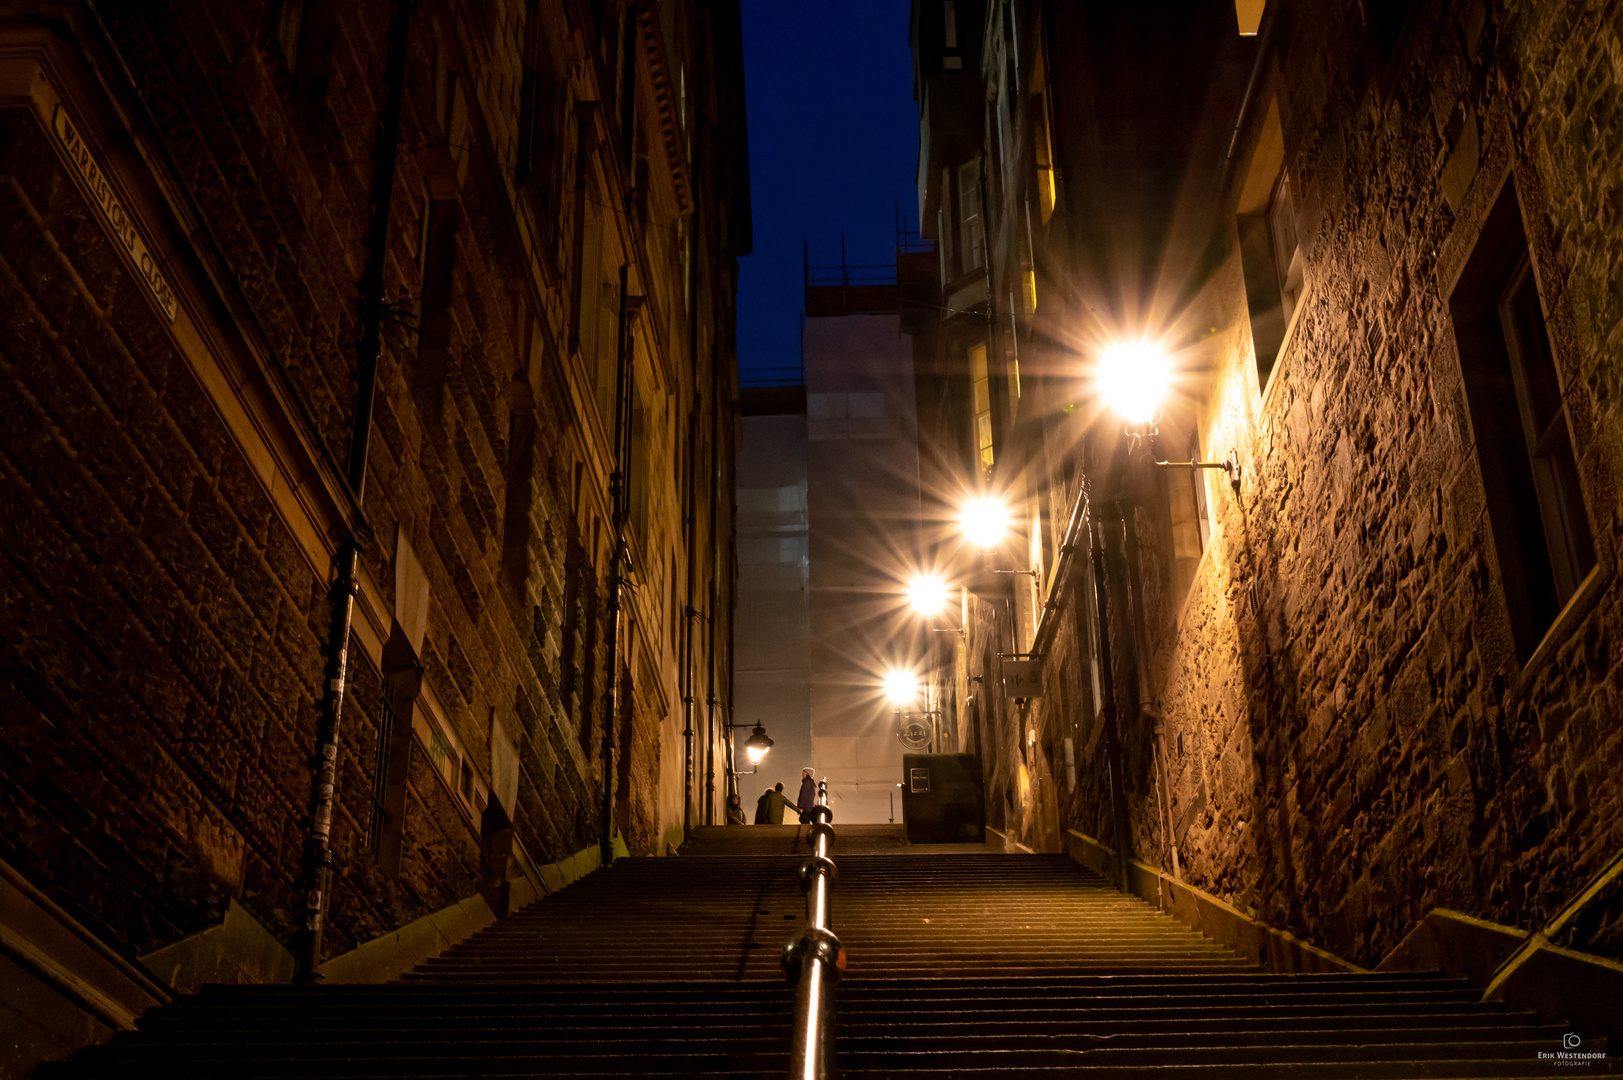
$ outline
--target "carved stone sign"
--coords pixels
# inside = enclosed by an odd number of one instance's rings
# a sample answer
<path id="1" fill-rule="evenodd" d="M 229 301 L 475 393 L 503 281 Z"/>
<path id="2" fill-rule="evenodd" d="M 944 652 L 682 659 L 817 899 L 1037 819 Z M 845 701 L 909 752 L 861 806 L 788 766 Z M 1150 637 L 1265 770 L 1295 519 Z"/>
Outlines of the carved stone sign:
<path id="1" fill-rule="evenodd" d="M 177 301 L 173 290 L 160 272 L 158 261 L 148 248 L 136 228 L 132 217 L 117 197 L 112 186 L 63 106 L 58 103 L 54 116 L 53 128 L 93 201 L 99 209 L 104 223 L 115 240 L 128 257 L 158 307 L 172 324 L 177 315 Z"/>

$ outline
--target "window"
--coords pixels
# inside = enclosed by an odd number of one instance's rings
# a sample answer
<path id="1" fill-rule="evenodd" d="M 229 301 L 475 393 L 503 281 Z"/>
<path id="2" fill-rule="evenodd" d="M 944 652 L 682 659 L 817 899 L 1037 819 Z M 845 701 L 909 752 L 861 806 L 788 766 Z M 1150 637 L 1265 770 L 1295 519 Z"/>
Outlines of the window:
<path id="1" fill-rule="evenodd" d="M 465 181 L 470 158 L 468 142 L 470 138 L 466 89 L 458 72 L 450 67 L 446 48 L 442 46 L 436 53 L 433 85 L 434 121 L 451 159 L 458 183 Z"/>
<path id="2" fill-rule="evenodd" d="M 994 461 L 990 391 L 986 344 L 978 343 L 970 348 L 970 362 L 975 415 L 974 420 L 974 430 L 980 468 L 988 474 L 993 469 Z"/>
<path id="3" fill-rule="evenodd" d="M 649 426 L 653 419 L 643 404 L 642 397 L 633 377 L 628 388 L 632 396 L 629 411 L 631 428 L 629 444 L 627 507 L 631 532 L 641 551 L 647 551 L 648 535 L 649 472 L 651 451 Z"/>
<path id="4" fill-rule="evenodd" d="M 1487 220 L 1450 302 L 1479 466 L 1482 470 L 1489 522 L 1518 655 L 1525 664 L 1596 561 L 1559 381 L 1533 273 L 1514 184 L 1507 182 Z"/>
<path id="5" fill-rule="evenodd" d="M 303 0 L 281 0 L 275 6 L 273 17 L 274 21 L 274 32 L 289 70 L 295 69 L 298 56 L 297 49 L 303 12 Z"/>
<path id="6" fill-rule="evenodd" d="M 421 289 L 419 299 L 419 334 L 416 385 L 420 408 L 436 416 L 447 373 L 452 323 L 450 311 L 454 287 L 455 243 L 458 221 L 458 205 L 452 201 L 430 199 L 425 200 L 423 232 L 420 248 Z"/>
<path id="7" fill-rule="evenodd" d="M 1032 92 L 1029 114 L 1032 127 L 1031 139 L 1035 161 L 1038 198 L 1041 224 L 1047 225 L 1057 202 L 1057 193 L 1048 110 L 1047 75 L 1044 66 L 1043 50 L 1040 46 L 1036 51 L 1036 58 L 1031 80 Z"/>
<path id="8" fill-rule="evenodd" d="M 984 267 L 984 231 L 981 210 L 982 204 L 979 165 L 978 161 L 972 161 L 958 167 L 958 187 L 960 222 L 961 270 L 966 273 Z"/>
<path id="9" fill-rule="evenodd" d="M 324 97 L 333 38 L 334 22 L 333 5 L 327 0 L 280 0 L 272 5 L 272 31 L 280 48 L 288 71 L 292 73 L 295 93 L 299 98 L 316 102 Z"/>
<path id="10" fill-rule="evenodd" d="M 1391 62 L 1406 23 L 1411 0 L 1365 0 L 1368 22 L 1374 33 L 1383 64 Z"/>
<path id="11" fill-rule="evenodd" d="M 1236 11 L 1239 34 L 1243 36 L 1255 36 L 1258 32 L 1265 5 L 1265 0 L 1235 0 Z"/>
<path id="12" fill-rule="evenodd" d="M 1294 311 L 1301 287 L 1302 269 L 1290 175 L 1287 171 L 1281 175 L 1268 209 L 1268 225 L 1283 313 L 1284 322 L 1288 325 Z"/>
<path id="13" fill-rule="evenodd" d="M 595 384 L 599 413 L 604 425 L 606 435 L 612 440 L 615 435 L 615 410 L 618 403 L 616 381 L 618 373 L 620 314 L 621 301 L 618 281 L 600 277 L 597 292 L 598 310 L 595 317 L 597 342 L 595 353 Z"/>
<path id="14" fill-rule="evenodd" d="M 385 680 L 376 735 L 374 768 L 370 793 L 371 813 L 368 834 L 367 851 L 375 856 L 380 852 L 387 814 L 385 801 L 390 775 L 389 767 L 396 719 L 392 700 L 392 688 Z"/>
<path id="15" fill-rule="evenodd" d="M 1292 179 L 1283 166 L 1284 150 L 1277 98 L 1268 109 L 1240 196 L 1237 221 L 1239 244 L 1260 391 L 1265 391 L 1302 292 L 1303 262 L 1297 230 Z"/>
<path id="16" fill-rule="evenodd" d="M 518 139 L 514 163 L 514 181 L 530 193 L 540 225 L 549 230 L 556 227 L 559 206 L 561 125 L 562 83 L 558 75 L 547 39 L 540 8 L 532 7 L 527 18 L 524 67 L 521 85 Z"/>
<path id="17" fill-rule="evenodd" d="M 532 512 L 534 496 L 533 472 L 534 464 L 535 412 L 526 395 L 526 400 L 510 412 L 510 416 L 503 524 L 503 569 L 508 583 L 521 595 L 528 578 Z"/>
<path id="18" fill-rule="evenodd" d="M 1210 525 L 1206 497 L 1206 477 L 1203 470 L 1189 469 L 1168 469 L 1166 473 L 1169 514 L 1172 533 L 1174 599 L 1182 599 L 1193 582 L 1200 558 L 1210 541 Z M 1191 434 L 1188 445 L 1187 460 L 1200 461 L 1199 439 Z"/>

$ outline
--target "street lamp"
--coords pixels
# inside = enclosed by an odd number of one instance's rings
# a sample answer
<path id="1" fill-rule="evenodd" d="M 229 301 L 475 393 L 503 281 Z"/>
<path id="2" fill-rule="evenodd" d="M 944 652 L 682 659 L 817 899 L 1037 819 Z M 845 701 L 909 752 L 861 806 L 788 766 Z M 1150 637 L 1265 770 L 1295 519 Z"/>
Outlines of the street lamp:
<path id="1" fill-rule="evenodd" d="M 1169 391 L 1171 382 L 1171 363 L 1164 351 L 1147 341 L 1118 342 L 1104 350 L 1095 372 L 1096 387 L 1103 398 L 1130 425 L 1153 425 L 1159 416 L 1161 403 Z"/>
<path id="2" fill-rule="evenodd" d="M 1171 389 L 1172 369 L 1170 358 L 1157 346 L 1145 341 L 1118 342 L 1104 350 L 1094 373 L 1096 390 L 1127 424 L 1127 434 L 1135 436 L 1154 435 L 1161 415 L 1161 404 Z M 1221 469 L 1226 473 L 1236 497 L 1241 491 L 1241 468 L 1237 451 L 1232 451 L 1223 461 L 1154 462 L 1158 468 Z"/>
<path id="3" fill-rule="evenodd" d="M 910 605 L 915 613 L 928 620 L 938 617 L 946 605 L 948 598 L 948 586 L 941 578 L 934 575 L 922 574 L 914 577 L 908 584 L 907 593 Z"/>
<path id="4" fill-rule="evenodd" d="M 751 775 L 757 772 L 759 764 L 774 745 L 774 741 L 767 734 L 761 723 L 757 721 L 753 726 L 751 733 L 744 746 L 747 757 L 754 768 L 748 773 L 736 770 L 730 770 L 733 776 Z M 743 728 L 750 725 L 738 724 L 728 724 L 729 729 Z"/>
<path id="5" fill-rule="evenodd" d="M 983 552 L 992 550 L 1000 544 L 1009 530 L 1009 511 L 1002 501 L 992 496 L 979 496 L 968 499 L 960 509 L 960 525 L 967 539 Z"/>
<path id="6" fill-rule="evenodd" d="M 899 709 L 916 703 L 920 683 L 917 676 L 914 672 L 900 669 L 891 669 L 883 676 L 883 687 L 887 699 Z"/>
<path id="7" fill-rule="evenodd" d="M 770 750 L 773 745 L 773 740 L 768 737 L 762 725 L 758 722 L 753 728 L 750 738 L 745 742 L 746 753 L 751 763 L 757 765 Z"/>

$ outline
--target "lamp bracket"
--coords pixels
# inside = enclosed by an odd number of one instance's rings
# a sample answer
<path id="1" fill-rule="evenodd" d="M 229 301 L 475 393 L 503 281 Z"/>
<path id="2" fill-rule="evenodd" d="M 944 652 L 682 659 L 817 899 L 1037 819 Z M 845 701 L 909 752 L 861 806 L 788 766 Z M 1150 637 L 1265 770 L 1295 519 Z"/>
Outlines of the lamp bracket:
<path id="1" fill-rule="evenodd" d="M 1228 457 L 1220 461 L 1197 461 L 1179 462 L 1155 461 L 1156 467 L 1166 469 L 1177 469 L 1186 468 L 1191 470 L 1204 469 L 1221 469 L 1227 474 L 1232 488 L 1236 496 L 1240 495 L 1242 470 L 1237 451 L 1231 451 Z"/>

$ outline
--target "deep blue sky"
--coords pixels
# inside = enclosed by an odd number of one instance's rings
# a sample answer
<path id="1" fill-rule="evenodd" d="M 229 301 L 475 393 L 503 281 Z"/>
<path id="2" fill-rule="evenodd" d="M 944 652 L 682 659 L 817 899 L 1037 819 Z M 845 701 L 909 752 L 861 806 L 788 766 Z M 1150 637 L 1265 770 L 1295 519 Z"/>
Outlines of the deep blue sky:
<path id="1" fill-rule="evenodd" d="M 894 258 L 893 209 L 897 204 L 915 229 L 917 215 L 914 179 L 918 139 L 917 107 L 912 99 L 907 0 L 816 0 L 807 4 L 777 0 L 742 0 L 742 11 L 754 246 L 754 254 L 742 259 L 738 303 L 738 349 L 740 369 L 789 367 L 799 363 L 798 326 L 802 308 L 802 236 L 810 243 L 812 265 L 838 264 L 842 228 L 851 263 L 888 263 Z"/>

